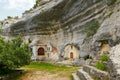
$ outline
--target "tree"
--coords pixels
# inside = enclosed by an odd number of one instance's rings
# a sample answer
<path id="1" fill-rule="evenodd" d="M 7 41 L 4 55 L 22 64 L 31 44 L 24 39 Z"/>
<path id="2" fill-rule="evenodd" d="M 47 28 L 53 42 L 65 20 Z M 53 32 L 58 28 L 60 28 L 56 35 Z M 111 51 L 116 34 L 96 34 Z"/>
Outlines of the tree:
<path id="1" fill-rule="evenodd" d="M 40 2 L 40 0 L 36 0 L 36 2 L 33 8 L 39 7 L 38 6 Z"/>
<path id="2" fill-rule="evenodd" d="M 12 17 L 11 16 L 7 16 L 7 19 L 12 19 Z"/>
<path id="3" fill-rule="evenodd" d="M 2 38 L 0 36 L 0 71 L 11 70 L 16 69 L 14 68 L 18 68 L 25 65 L 30 63 L 31 52 L 30 52 L 28 44 L 23 43 L 21 37 L 18 37 L 14 39 L 6 41 Z"/>

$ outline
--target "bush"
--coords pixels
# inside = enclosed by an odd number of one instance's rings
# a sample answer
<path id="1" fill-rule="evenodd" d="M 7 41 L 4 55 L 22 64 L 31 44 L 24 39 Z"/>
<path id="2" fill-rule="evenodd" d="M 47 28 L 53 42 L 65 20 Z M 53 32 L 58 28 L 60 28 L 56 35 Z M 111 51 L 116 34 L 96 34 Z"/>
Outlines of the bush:
<path id="1" fill-rule="evenodd" d="M 106 67 L 102 62 L 98 61 L 95 66 L 97 67 L 95 68 L 97 68 L 104 71 L 106 70 Z"/>
<path id="2" fill-rule="evenodd" d="M 38 7 L 40 0 L 36 0 L 36 2 L 33 8 L 34 8 Z"/>
<path id="3" fill-rule="evenodd" d="M 10 41 L 11 40 L 7 41 L 4 41 L 4 39 L 0 37 L 0 71 L 3 70 L 4 71 L 11 70 L 17 68 L 18 68 L 27 64 L 29 64 L 31 55 L 31 53 L 29 49 L 29 46 L 27 44 L 23 43 L 22 44 L 22 39 L 19 37 L 16 38 Z"/>
<path id="4" fill-rule="evenodd" d="M 107 54 L 103 54 L 101 57 L 101 61 L 108 61 L 109 58 Z"/>
<path id="5" fill-rule="evenodd" d="M 7 19 L 12 19 L 12 17 L 11 16 L 7 16 Z"/>
<path id="6" fill-rule="evenodd" d="M 23 15 L 26 14 L 30 13 L 32 11 L 32 7 L 31 9 L 27 10 L 23 13 L 22 12 Z"/>

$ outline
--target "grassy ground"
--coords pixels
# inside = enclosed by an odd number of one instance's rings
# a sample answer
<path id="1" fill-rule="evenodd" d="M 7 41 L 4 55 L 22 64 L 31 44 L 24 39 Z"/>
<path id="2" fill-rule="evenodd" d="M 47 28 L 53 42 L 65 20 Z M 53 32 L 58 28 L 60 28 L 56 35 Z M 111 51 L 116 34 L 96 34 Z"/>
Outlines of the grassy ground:
<path id="1" fill-rule="evenodd" d="M 61 75 L 67 76 L 67 75 L 70 76 L 72 72 L 72 73 L 75 72 L 76 70 L 78 70 L 79 67 L 72 67 L 72 66 L 71 67 L 67 67 L 67 66 L 57 66 L 57 65 L 54 65 L 49 63 L 38 63 L 38 62 L 32 62 L 30 65 L 27 66 L 25 66 L 25 68 L 32 68 L 32 69 L 41 70 L 41 71 L 46 71 L 51 73 L 62 72 L 65 73 L 65 74 L 61 74 Z M 66 71 L 68 74 L 66 74 Z M 69 74 L 69 75 L 68 74 Z"/>
<path id="2" fill-rule="evenodd" d="M 56 74 L 56 73 L 61 77 L 69 77 L 71 80 L 71 74 L 75 72 L 79 69 L 80 69 L 80 67 L 66 66 L 59 66 L 48 63 L 35 62 L 31 62 L 30 64 L 21 68 L 22 69 L 26 70 L 26 74 L 29 73 L 35 72 L 36 71 L 40 71 L 47 72 L 52 74 Z M 16 79 L 12 79 L 15 80 L 21 80 L 20 77 Z M 26 75 L 22 75 L 22 77 L 24 76 Z"/>

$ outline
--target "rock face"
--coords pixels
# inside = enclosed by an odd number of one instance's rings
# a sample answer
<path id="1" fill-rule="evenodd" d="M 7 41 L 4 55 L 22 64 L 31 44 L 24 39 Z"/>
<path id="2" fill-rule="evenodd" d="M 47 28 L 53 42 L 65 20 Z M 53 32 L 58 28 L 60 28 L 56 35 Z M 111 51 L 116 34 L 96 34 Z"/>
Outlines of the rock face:
<path id="1" fill-rule="evenodd" d="M 74 46 L 78 51 L 77 50 L 78 57 L 83 57 L 89 54 L 90 54 L 90 46 L 92 41 L 92 37 L 100 26 L 99 22 L 101 21 L 99 20 L 103 20 L 104 11 L 106 7 L 107 4 L 105 0 L 86 0 L 88 1 L 82 0 L 50 0 L 45 3 L 46 4 L 41 5 L 35 9 L 30 12 L 31 13 L 26 14 L 21 18 L 17 20 L 12 23 L 4 24 L 3 27 L 4 31 L 3 35 L 6 36 L 15 36 L 19 34 L 20 34 L 25 37 L 24 38 L 25 41 L 28 42 L 29 38 L 32 42 L 34 39 L 38 39 L 41 43 L 43 43 L 47 44 L 48 42 L 50 43 L 58 49 L 58 53 L 61 54 L 63 53 L 66 46 L 66 45 L 71 44 L 73 44 L 73 48 Z M 74 50 L 73 53 L 74 55 Z M 69 53 L 68 55 L 70 55 Z M 76 51 L 75 52 L 76 54 Z"/>
<path id="2" fill-rule="evenodd" d="M 109 71 L 111 75 L 112 80 L 120 80 L 120 57 L 119 59 L 120 55 L 120 52 L 119 47 L 120 49 L 120 44 L 114 47 L 110 50 L 110 56 L 109 54 L 110 60 L 109 58 L 108 65 Z"/>
<path id="3" fill-rule="evenodd" d="M 120 32 L 119 21 L 120 13 L 119 9 L 120 5 L 119 1 L 116 0 L 116 2 L 112 0 L 46 0 L 42 0 L 44 4 L 39 4 L 39 6 L 28 13 L 23 15 L 23 17 L 12 22 L 7 21 L 3 23 L 3 34 L 4 36 L 13 37 L 17 35 L 22 35 L 25 42 L 31 42 L 37 40 L 35 45 L 30 48 L 35 48 L 33 51 L 34 55 L 32 56 L 38 56 L 38 48 L 43 47 L 46 55 L 48 53 L 54 54 L 51 56 L 55 56 L 55 57 L 51 57 L 55 59 L 56 59 L 56 53 L 59 57 L 66 58 L 64 57 L 75 59 L 73 58 L 78 59 L 78 58 L 83 57 L 90 54 L 93 56 L 97 55 L 99 53 L 103 53 L 109 51 L 112 46 L 114 46 L 119 43 Z M 68 46 L 66 45 L 70 45 L 71 47 L 69 51 L 66 50 Z M 50 48 L 46 46 L 51 43 L 51 48 L 52 49 L 48 50 Z"/>
<path id="4" fill-rule="evenodd" d="M 102 71 L 96 68 L 91 66 L 85 65 L 86 66 L 82 66 L 84 67 L 76 72 L 77 73 L 72 74 L 73 80 L 110 80 L 109 75 L 109 73 L 104 71 Z M 114 80 L 113 78 L 112 80 Z"/>

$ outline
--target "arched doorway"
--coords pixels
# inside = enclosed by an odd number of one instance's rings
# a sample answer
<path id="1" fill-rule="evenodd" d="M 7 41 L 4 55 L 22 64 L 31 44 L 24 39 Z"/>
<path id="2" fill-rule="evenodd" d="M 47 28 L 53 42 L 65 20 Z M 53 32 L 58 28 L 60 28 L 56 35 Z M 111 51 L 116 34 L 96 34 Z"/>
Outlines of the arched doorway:
<path id="1" fill-rule="evenodd" d="M 70 58 L 71 58 L 75 57 L 73 56 L 73 52 L 70 53 Z"/>
<path id="2" fill-rule="evenodd" d="M 44 55 L 44 48 L 40 47 L 38 50 L 38 55 Z"/>

